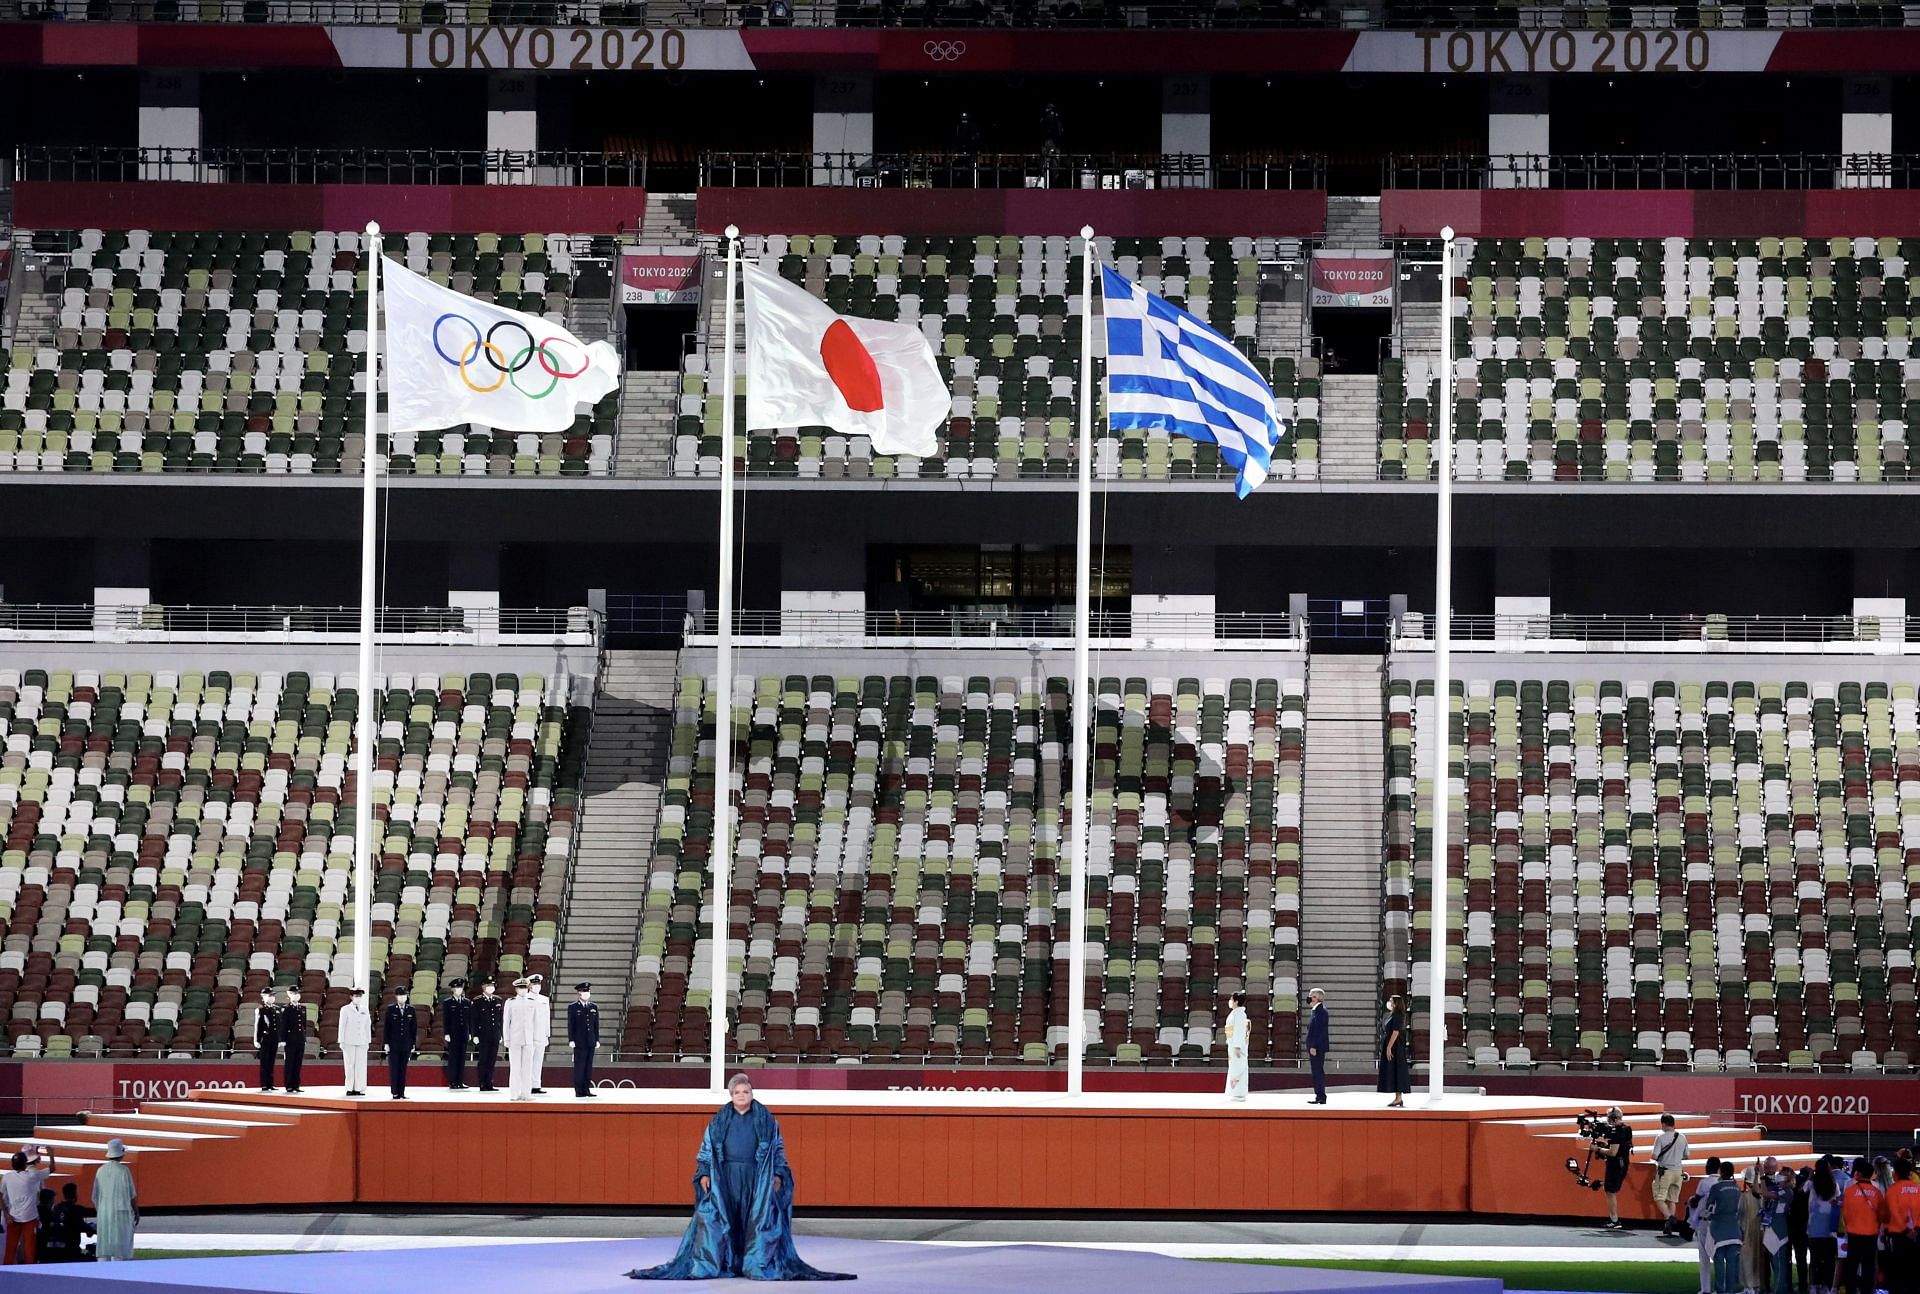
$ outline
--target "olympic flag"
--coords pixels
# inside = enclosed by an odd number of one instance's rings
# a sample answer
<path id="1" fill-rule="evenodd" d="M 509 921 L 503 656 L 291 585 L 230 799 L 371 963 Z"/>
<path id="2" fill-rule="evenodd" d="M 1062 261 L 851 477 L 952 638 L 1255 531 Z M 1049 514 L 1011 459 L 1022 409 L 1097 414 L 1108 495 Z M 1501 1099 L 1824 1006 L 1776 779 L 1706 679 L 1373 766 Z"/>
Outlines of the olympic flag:
<path id="1" fill-rule="evenodd" d="M 387 257 L 381 265 L 387 334 L 388 427 L 390 431 L 433 431 L 465 423 L 511 431 L 558 432 L 571 427 L 578 413 L 618 387 L 621 370 L 619 358 L 606 342 L 586 343 L 542 317 L 501 308 L 446 289 Z"/>

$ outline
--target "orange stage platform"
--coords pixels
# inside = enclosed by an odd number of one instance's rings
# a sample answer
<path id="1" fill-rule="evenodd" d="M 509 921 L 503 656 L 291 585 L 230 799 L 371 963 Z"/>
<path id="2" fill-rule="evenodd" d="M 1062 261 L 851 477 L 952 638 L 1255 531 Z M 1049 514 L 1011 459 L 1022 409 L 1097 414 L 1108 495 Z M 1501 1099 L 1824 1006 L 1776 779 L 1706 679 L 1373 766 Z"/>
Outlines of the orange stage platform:
<path id="1" fill-rule="evenodd" d="M 1431 1109 L 1420 1095 L 1403 1111 L 1384 1110 L 1379 1096 L 1338 1094 L 1323 1108 L 1290 1094 L 1256 1096 L 1244 1105 L 1209 1096 L 950 1092 L 767 1092 L 758 1094 L 780 1119 L 802 1207 L 892 1211 L 1362 1212 L 1595 1215 L 1600 1199 L 1575 1185 L 1562 1163 L 1581 1148 L 1569 1134 L 1582 1102 L 1453 1094 Z M 89 1177 L 109 1136 L 128 1141 L 144 1206 L 372 1204 L 684 1207 L 690 1203 L 693 1153 L 718 1100 L 681 1091 L 607 1091 L 592 1101 L 557 1093 L 526 1103 L 423 1087 L 404 1102 L 317 1090 L 298 1096 L 217 1091 L 41 1133 L 78 1177 Z M 1683 1121 L 1699 1161 L 1720 1145 L 1738 1155 L 1805 1153 L 1799 1146 L 1759 1145 L 1754 1129 L 1714 1128 L 1696 1116 Z M 1627 1216 L 1651 1216 L 1644 1162 L 1622 1196 Z M 1661 1107 L 1626 1105 L 1644 1159 Z"/>

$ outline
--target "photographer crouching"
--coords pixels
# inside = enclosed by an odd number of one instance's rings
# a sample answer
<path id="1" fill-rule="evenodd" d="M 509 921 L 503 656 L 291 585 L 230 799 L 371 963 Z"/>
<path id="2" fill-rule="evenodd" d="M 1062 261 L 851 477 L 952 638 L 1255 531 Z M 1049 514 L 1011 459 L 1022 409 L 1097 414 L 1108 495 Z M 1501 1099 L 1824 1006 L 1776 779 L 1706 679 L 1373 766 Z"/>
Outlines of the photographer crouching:
<path id="1" fill-rule="evenodd" d="M 1590 1110 L 1576 1116 L 1576 1135 L 1587 1142 L 1587 1150 L 1584 1161 L 1579 1158 L 1568 1158 L 1565 1165 L 1581 1187 L 1605 1192 L 1609 1217 L 1607 1231 L 1624 1230 L 1618 1214 L 1618 1196 L 1626 1180 L 1633 1141 L 1633 1132 L 1618 1107 L 1610 1107 L 1604 1119 Z M 1596 1181 L 1592 1174 L 1593 1162 L 1597 1157 L 1604 1163 L 1601 1179 Z"/>

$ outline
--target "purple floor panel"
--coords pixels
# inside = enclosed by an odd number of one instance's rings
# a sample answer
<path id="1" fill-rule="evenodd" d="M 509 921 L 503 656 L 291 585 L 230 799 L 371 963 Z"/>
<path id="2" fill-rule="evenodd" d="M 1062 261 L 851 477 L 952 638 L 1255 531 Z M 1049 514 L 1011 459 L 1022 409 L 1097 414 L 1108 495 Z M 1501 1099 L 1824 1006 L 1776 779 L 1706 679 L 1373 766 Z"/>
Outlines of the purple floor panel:
<path id="1" fill-rule="evenodd" d="M 181 1294 L 188 1290 L 219 1294 L 428 1294 L 454 1290 L 496 1294 L 656 1294 L 764 1290 L 766 1284 L 734 1280 L 702 1282 L 634 1282 L 624 1277 L 626 1271 L 666 1261 L 676 1246 L 671 1239 L 457 1247 L 202 1259 L 173 1259 L 21 1269 L 0 1272 L 0 1289 L 9 1294 Z M 1365 1290 L 1396 1294 L 1502 1294 L 1497 1280 L 1383 1275 L 1376 1273 L 1192 1261 L 1132 1252 L 1025 1245 L 954 1248 L 827 1238 L 800 1238 L 800 1255 L 815 1268 L 859 1274 L 858 1285 L 821 1285 L 820 1290 L 850 1289 L 857 1294 L 1225 1294 L 1360 1294 Z"/>

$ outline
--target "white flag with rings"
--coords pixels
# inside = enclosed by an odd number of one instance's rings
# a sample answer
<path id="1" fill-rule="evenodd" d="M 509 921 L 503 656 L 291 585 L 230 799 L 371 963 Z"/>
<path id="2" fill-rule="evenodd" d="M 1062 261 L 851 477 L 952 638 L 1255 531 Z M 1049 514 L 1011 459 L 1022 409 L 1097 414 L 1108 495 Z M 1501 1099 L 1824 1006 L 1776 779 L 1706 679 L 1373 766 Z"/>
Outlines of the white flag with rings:
<path id="1" fill-rule="evenodd" d="M 385 257 L 382 263 L 389 431 L 434 431 L 466 423 L 508 431 L 557 432 L 571 428 L 576 417 L 618 387 L 621 373 L 620 359 L 607 342 L 584 343 L 560 326 L 539 316 L 501 308 L 443 287 Z"/>

